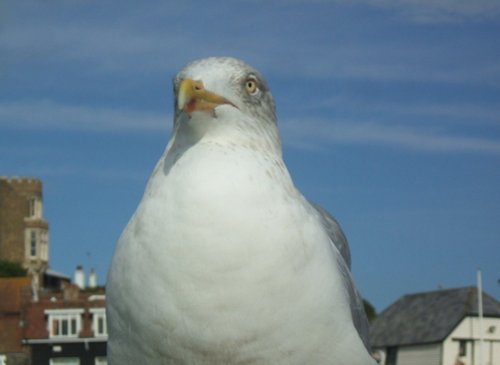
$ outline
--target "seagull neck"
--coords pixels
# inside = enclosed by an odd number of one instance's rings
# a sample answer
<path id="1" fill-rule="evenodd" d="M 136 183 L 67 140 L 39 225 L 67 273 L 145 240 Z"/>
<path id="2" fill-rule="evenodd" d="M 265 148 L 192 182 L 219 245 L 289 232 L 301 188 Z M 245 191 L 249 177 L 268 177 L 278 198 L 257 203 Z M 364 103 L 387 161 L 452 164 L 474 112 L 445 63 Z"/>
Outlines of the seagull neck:
<path id="1" fill-rule="evenodd" d="M 171 143 L 173 148 L 178 149 L 188 149 L 197 144 L 202 144 L 224 146 L 234 149 L 239 147 L 253 150 L 257 152 L 282 157 L 282 148 L 278 130 L 275 124 L 265 125 L 259 125 L 259 123 L 250 123 L 243 121 L 239 123 L 220 123 L 209 121 L 204 121 L 196 123 L 177 123 L 175 126 Z"/>

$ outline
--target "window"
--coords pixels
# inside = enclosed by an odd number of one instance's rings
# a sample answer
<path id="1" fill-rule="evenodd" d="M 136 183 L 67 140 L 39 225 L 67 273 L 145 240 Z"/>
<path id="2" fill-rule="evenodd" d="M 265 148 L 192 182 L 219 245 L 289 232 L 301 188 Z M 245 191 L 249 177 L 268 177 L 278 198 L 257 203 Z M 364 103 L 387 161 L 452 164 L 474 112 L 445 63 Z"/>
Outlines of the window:
<path id="1" fill-rule="evenodd" d="M 91 308 L 90 311 L 92 315 L 93 319 L 92 324 L 92 328 L 94 335 L 94 336 L 98 337 L 107 336 L 107 329 L 106 318 L 105 309 L 103 308 Z"/>
<path id="2" fill-rule="evenodd" d="M 95 360 L 95 365 L 107 365 L 107 358 L 105 357 L 96 357 Z"/>
<path id="3" fill-rule="evenodd" d="M 33 196 L 28 199 L 29 206 L 28 218 L 42 218 L 42 202 L 40 197 L 36 196 Z"/>
<path id="4" fill-rule="evenodd" d="M 59 337 L 78 337 L 81 330 L 82 324 L 82 318 L 83 309 L 61 309 L 59 310 L 46 310 L 45 313 L 48 314 L 48 328 L 50 338 Z"/>
<path id="5" fill-rule="evenodd" d="M 30 235 L 30 256 L 32 257 L 36 257 L 37 255 L 37 231 L 35 230 L 31 230 Z"/>
<path id="6" fill-rule="evenodd" d="M 29 199 L 29 215 L 30 217 L 34 217 L 36 214 L 36 198 L 33 197 Z"/>
<path id="7" fill-rule="evenodd" d="M 398 348 L 396 347 L 388 347 L 387 350 L 386 365 L 396 365 L 397 356 Z"/>
<path id="8" fill-rule="evenodd" d="M 29 227 L 25 229 L 25 256 L 26 260 L 35 260 L 39 259 L 43 260 L 48 261 L 48 233 L 46 229 L 42 228 L 29 228 Z"/>
<path id="9" fill-rule="evenodd" d="M 80 363 L 80 359 L 78 358 L 58 357 L 60 358 L 51 358 L 50 361 L 50 365 L 79 365 Z"/>
<path id="10" fill-rule="evenodd" d="M 49 261 L 49 250 L 48 233 L 47 229 L 41 228 L 27 228 L 25 232 L 25 254 L 27 260 L 36 260 Z"/>
<path id="11" fill-rule="evenodd" d="M 463 340 L 460 340 L 459 343 L 459 356 L 466 356 L 467 354 L 467 341 Z"/>
<path id="12" fill-rule="evenodd" d="M 39 258 L 44 261 L 48 261 L 49 260 L 48 255 L 48 232 L 45 230 L 40 230 L 39 249 Z"/>

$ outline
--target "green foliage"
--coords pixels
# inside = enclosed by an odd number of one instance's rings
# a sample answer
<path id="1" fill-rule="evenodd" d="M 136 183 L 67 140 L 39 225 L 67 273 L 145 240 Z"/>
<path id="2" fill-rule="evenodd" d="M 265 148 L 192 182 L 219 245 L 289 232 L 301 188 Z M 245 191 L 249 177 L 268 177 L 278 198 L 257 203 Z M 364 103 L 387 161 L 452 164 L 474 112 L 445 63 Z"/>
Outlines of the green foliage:
<path id="1" fill-rule="evenodd" d="M 105 292 L 105 287 L 103 286 L 97 286 L 93 288 L 87 287 L 81 290 L 83 292 L 91 294 L 104 294 Z"/>
<path id="2" fill-rule="evenodd" d="M 0 260 L 0 277 L 25 277 L 27 274 L 27 270 L 23 268 L 21 264 L 16 262 L 12 262 L 3 260 Z"/>
<path id="3" fill-rule="evenodd" d="M 363 299 L 363 303 L 365 311 L 365 312 L 370 323 L 377 317 L 377 314 L 375 309 L 373 305 L 367 301 L 368 300 Z"/>

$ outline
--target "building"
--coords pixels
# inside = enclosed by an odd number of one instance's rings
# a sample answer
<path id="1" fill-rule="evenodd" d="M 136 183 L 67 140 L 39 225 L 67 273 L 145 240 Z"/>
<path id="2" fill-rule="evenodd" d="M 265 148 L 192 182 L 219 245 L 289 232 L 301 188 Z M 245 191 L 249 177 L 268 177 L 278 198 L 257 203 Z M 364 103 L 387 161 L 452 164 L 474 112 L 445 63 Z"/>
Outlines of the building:
<path id="1" fill-rule="evenodd" d="M 19 278 L 7 277 L 0 277 L 0 365 L 58 365 L 62 364 L 97 365 L 106 364 L 106 349 L 107 335 L 105 315 L 105 300 L 104 289 L 98 287 L 95 271 L 91 271 L 89 279 L 89 288 L 85 288 L 85 276 L 82 267 L 77 268 L 78 285 L 70 284 L 70 278 L 49 268 L 49 226 L 43 215 L 42 183 L 39 179 L 25 178 L 10 178 L 0 177 L 0 261 L 20 263 L 28 272 L 28 276 Z"/>
<path id="2" fill-rule="evenodd" d="M 30 348 L 22 344 L 23 336 L 23 322 L 25 307 L 31 296 L 31 279 L 27 277 L 22 278 L 0 278 L 0 365 L 26 365 L 30 364 Z"/>
<path id="3" fill-rule="evenodd" d="M 500 365 L 500 302 L 483 292 L 483 319 L 481 323 L 478 314 L 478 290 L 474 287 L 462 288 L 436 291 L 405 295 L 383 311 L 373 323 L 371 330 L 371 343 L 373 348 L 380 355 L 382 365 L 480 365 L 482 347 L 483 365 Z M 483 337 L 482 346 L 479 338 Z"/>
<path id="4" fill-rule="evenodd" d="M 43 273 L 47 270 L 49 261 L 49 238 L 48 234 L 49 228 L 48 222 L 43 217 L 43 206 L 42 183 L 39 179 L 27 178 L 10 178 L 0 177 L 0 260 L 15 262 L 21 263 L 36 280 L 43 286 Z"/>
<path id="5" fill-rule="evenodd" d="M 96 289 L 89 292 L 80 290 L 79 286 L 67 283 L 62 291 L 41 294 L 38 302 L 32 302 L 28 307 L 25 313 L 26 328 L 24 334 L 23 344 L 30 346 L 31 352 L 32 364 L 43 365 L 102 365 L 107 364 L 106 357 L 107 331 L 105 307 L 105 297 L 103 289 Z"/>
<path id="6" fill-rule="evenodd" d="M 0 360 L 9 365 L 101 365 L 106 364 L 107 329 L 105 307 L 105 296 L 103 288 L 81 289 L 76 285 L 65 283 L 62 290 L 38 289 L 36 295 L 31 284 L 31 278 L 0 278 L 0 353 Z"/>

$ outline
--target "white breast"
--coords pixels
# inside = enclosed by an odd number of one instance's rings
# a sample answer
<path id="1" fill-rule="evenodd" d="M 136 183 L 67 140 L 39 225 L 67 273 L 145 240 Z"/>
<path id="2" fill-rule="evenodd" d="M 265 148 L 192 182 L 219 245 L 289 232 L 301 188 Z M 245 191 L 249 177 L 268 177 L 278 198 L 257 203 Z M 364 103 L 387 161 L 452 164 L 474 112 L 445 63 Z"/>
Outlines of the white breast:
<path id="1" fill-rule="evenodd" d="M 365 351 L 352 325 L 341 276 L 336 265 L 335 252 L 305 200 L 295 189 L 282 162 L 248 148 L 199 143 L 175 157 L 168 156 L 160 162 L 152 177 L 140 206 L 121 237 L 113 261 L 108 284 L 108 297 L 113 304 L 109 309 L 113 342 L 108 345 L 114 359 L 121 357 L 121 364 L 136 363 L 160 364 L 167 359 L 173 364 L 331 364 L 334 353 L 340 364 L 367 364 Z M 352 351 L 358 351 L 360 359 L 352 358 Z"/>

